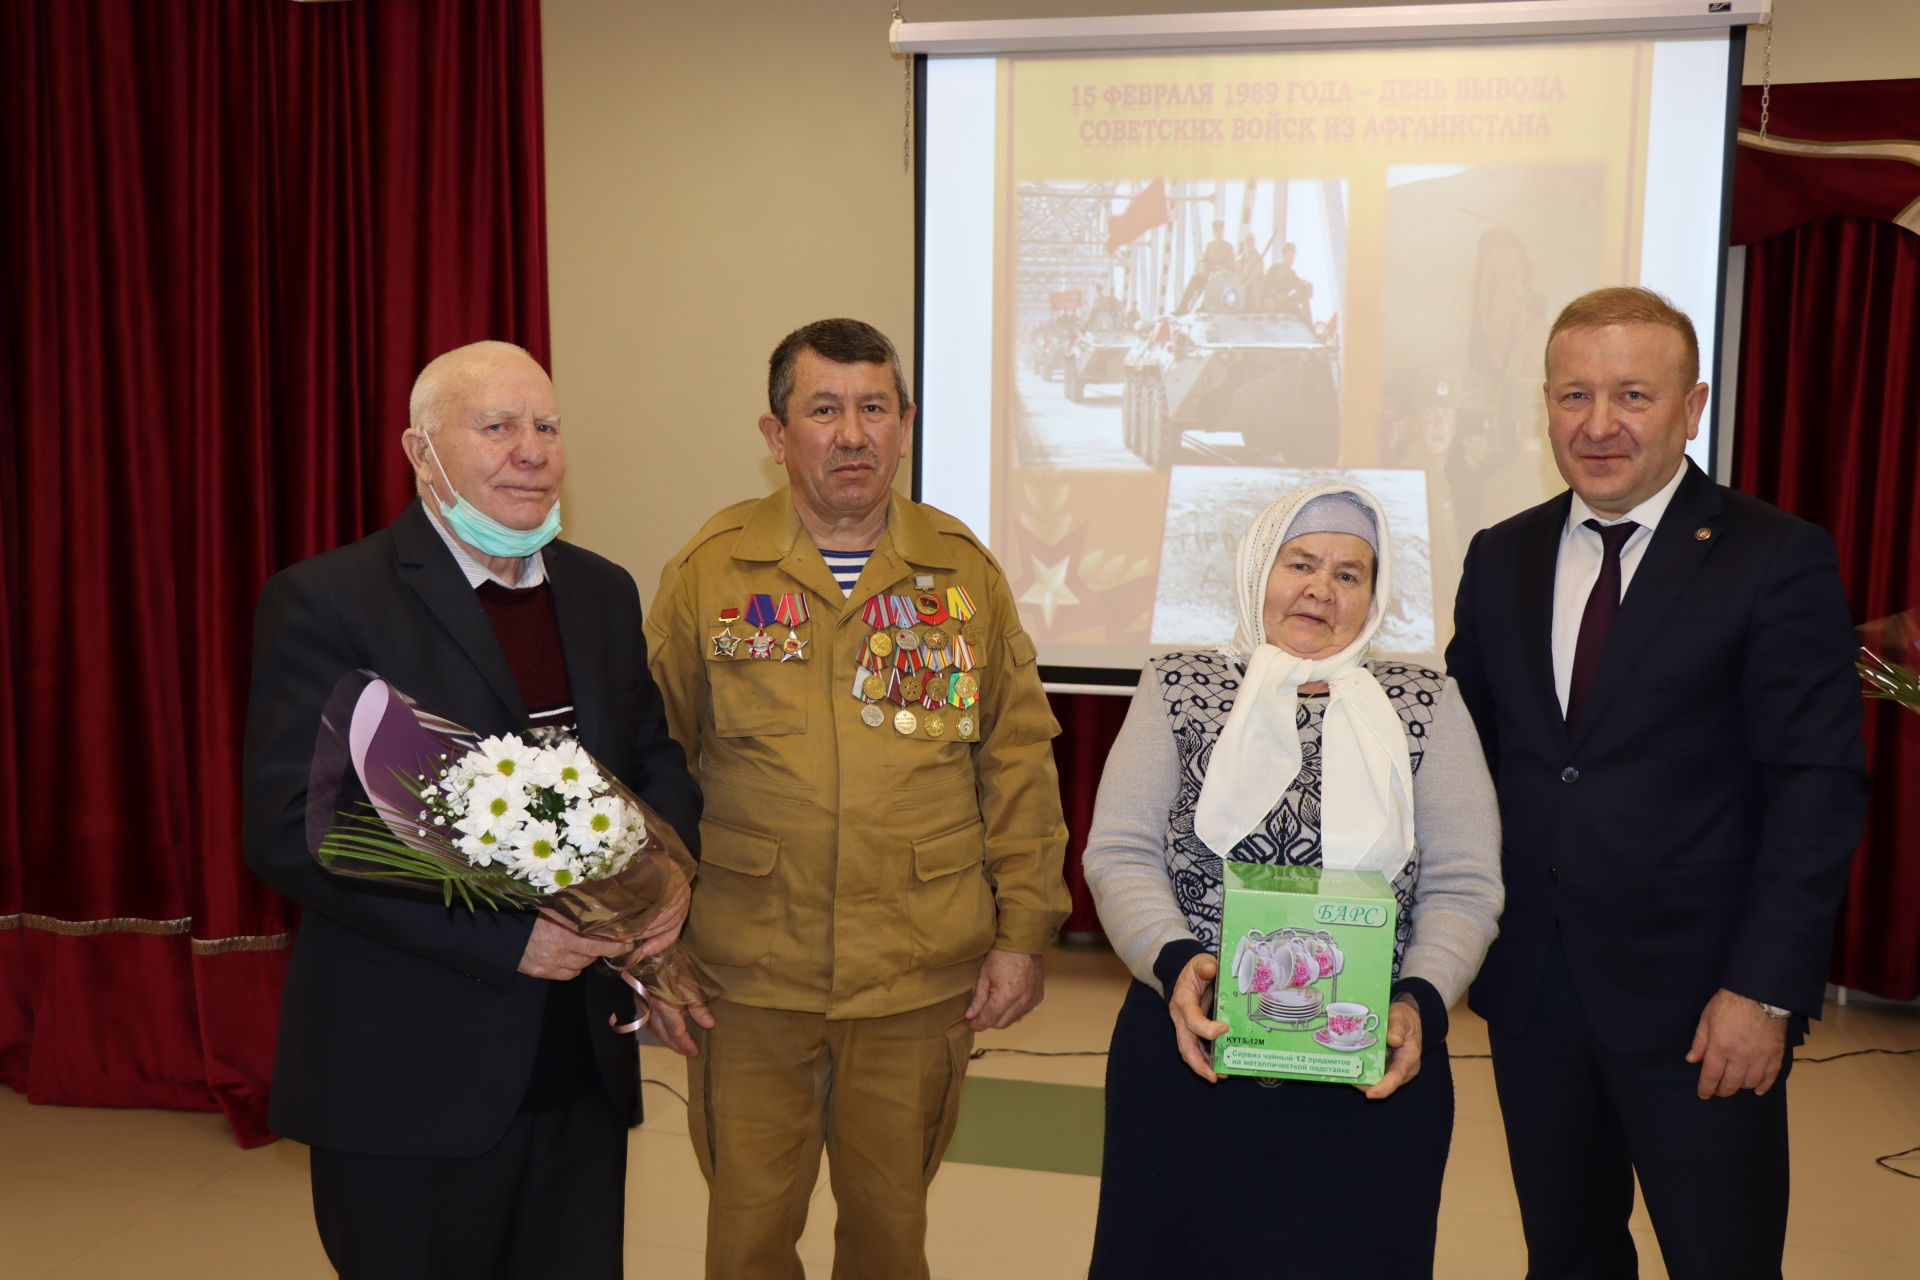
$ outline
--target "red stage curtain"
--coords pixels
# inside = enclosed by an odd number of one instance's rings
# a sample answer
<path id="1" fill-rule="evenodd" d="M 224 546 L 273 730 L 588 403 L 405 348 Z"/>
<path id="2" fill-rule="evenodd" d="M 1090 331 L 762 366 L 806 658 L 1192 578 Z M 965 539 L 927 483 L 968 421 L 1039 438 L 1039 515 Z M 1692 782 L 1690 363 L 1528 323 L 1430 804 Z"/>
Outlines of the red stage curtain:
<path id="1" fill-rule="evenodd" d="M 1772 89 L 1766 138 L 1761 136 L 1762 88 L 1754 85 L 1743 89 L 1735 166 L 1730 244 L 1752 244 L 1814 219 L 1834 215 L 1855 215 L 1899 223 L 1920 233 L 1920 163 L 1915 163 L 1916 140 L 1920 140 L 1920 79 L 1778 85 Z"/>
<path id="2" fill-rule="evenodd" d="M 1068 833 L 1066 872 L 1072 908 L 1062 930 L 1069 935 L 1091 935 L 1103 932 L 1080 863 L 1092 817 L 1098 786 L 1108 753 L 1130 706 L 1130 697 L 1096 694 L 1050 693 L 1051 706 L 1063 730 L 1053 745 Z"/>
<path id="3" fill-rule="evenodd" d="M 1857 621 L 1872 628 L 1872 639 L 1904 643 L 1906 664 L 1920 665 L 1911 611 L 1920 603 L 1920 301 L 1920 237 L 1887 222 L 1838 216 L 1800 225 L 1748 248 L 1733 484 L 1831 531 Z M 1920 994 L 1920 717 L 1886 703 L 1870 703 L 1866 722 L 1872 787 L 1866 839 L 1858 855 L 1838 931 L 1832 981 L 1899 1000 Z"/>
<path id="4" fill-rule="evenodd" d="M 134 0 L 15 0 L 0 11 L 6 163 L 0 177 L 0 343 L 7 421 L 0 436 L 0 655 L 9 679 L 0 680 L 0 1078 L 38 1102 L 223 1109 L 242 1143 L 265 1141 L 265 1100 L 291 910 L 244 871 L 239 848 L 241 744 L 253 597 L 271 571 L 388 522 L 411 493 L 398 442 L 411 375 L 433 353 L 485 336 L 548 352 L 538 0 L 392 0 L 352 5 Z"/>

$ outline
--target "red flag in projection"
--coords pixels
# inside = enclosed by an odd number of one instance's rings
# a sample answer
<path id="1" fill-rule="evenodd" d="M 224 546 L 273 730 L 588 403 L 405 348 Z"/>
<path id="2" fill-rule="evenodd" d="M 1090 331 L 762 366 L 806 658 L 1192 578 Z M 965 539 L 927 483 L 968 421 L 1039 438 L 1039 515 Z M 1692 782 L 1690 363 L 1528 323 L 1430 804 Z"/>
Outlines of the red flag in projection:
<path id="1" fill-rule="evenodd" d="M 1109 216 L 1106 252 L 1112 256 L 1122 247 L 1133 242 L 1153 228 L 1168 224 L 1171 220 L 1164 180 L 1156 179 L 1136 194 L 1122 213 Z"/>

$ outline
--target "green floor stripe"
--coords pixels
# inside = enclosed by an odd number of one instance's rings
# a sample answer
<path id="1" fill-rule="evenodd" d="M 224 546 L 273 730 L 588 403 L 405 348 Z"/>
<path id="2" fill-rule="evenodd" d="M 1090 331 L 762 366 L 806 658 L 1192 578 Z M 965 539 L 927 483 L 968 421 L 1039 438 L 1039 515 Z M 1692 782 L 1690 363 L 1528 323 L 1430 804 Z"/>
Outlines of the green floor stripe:
<path id="1" fill-rule="evenodd" d="M 975 1164 L 1096 1176 L 1100 1173 L 1103 1127 L 1103 1092 L 1102 1088 L 972 1076 L 964 1082 L 958 1127 L 945 1159 Z"/>

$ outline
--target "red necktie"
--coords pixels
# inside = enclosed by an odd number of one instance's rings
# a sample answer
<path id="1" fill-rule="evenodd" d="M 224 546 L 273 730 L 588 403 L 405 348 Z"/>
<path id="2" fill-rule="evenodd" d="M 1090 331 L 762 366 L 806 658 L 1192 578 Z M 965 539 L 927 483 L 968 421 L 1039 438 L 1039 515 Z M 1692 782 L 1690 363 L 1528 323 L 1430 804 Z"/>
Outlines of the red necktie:
<path id="1" fill-rule="evenodd" d="M 1608 635 L 1618 612 L 1622 593 L 1620 555 L 1625 543 L 1640 526 L 1632 520 L 1605 526 L 1595 519 L 1588 519 L 1583 526 L 1598 532 L 1603 543 L 1600 571 L 1585 606 L 1580 625 L 1569 687 L 1566 722 L 1570 731 L 1576 728 L 1582 707 L 1600 665 Z"/>

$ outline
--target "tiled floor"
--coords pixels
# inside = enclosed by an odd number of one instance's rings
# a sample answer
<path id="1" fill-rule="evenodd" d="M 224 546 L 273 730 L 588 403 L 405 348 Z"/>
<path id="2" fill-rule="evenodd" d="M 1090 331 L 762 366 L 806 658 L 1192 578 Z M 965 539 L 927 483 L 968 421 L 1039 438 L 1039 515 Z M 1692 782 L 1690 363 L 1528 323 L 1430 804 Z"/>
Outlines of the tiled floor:
<path id="1" fill-rule="evenodd" d="M 216 1115 L 35 1107 L 0 1089 L 0 1280 L 324 1280 L 331 1275 L 315 1239 L 307 1199 L 305 1150 L 290 1141 L 242 1152 Z M 1798 1066 L 1792 1080 L 1795 1197 L 1785 1271 L 1792 1280 L 1920 1280 L 1920 1183 L 1876 1167 L 1873 1157 L 1920 1144 L 1920 1057 L 1867 1056 Z M 949 1162 L 933 1186 L 929 1250 L 935 1275 L 946 1280 L 1060 1280 L 1085 1274 L 1097 1183 L 1092 1177 Z M 1439 1276 L 1451 1280 L 1518 1280 L 1525 1261 L 1487 1064 L 1469 1059 L 1457 1064 L 1458 1118 L 1440 1225 Z M 699 1277 L 705 1196 L 686 1140 L 684 1107 L 662 1087 L 647 1087 L 648 1124 L 631 1138 L 628 1272 L 638 1280 Z M 1110 953 L 1083 950 L 1059 953 L 1050 960 L 1047 1003 L 1013 1031 L 981 1037 L 982 1047 L 1056 1051 L 1101 1050 L 1127 979 Z M 1814 1057 L 1867 1047 L 1920 1048 L 1920 1009 L 1858 1003 L 1828 1010 L 1802 1054 Z M 1104 1059 L 989 1054 L 973 1066 L 978 1074 L 1097 1087 Z M 834 1204 L 822 1181 L 801 1250 L 810 1277 L 830 1274 Z M 645 1074 L 684 1091 L 684 1068 L 665 1050 L 646 1049 Z M 1451 1043 L 1456 1054 L 1485 1052 L 1484 1027 L 1460 1010 Z M 1646 1278 L 1666 1276 L 1643 1214 L 1636 1214 Z"/>

